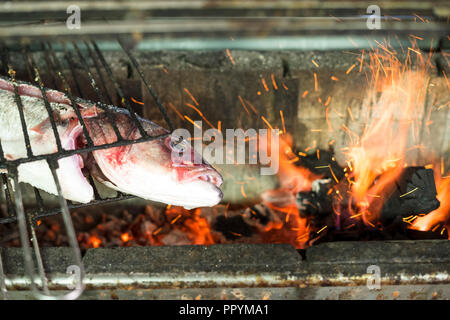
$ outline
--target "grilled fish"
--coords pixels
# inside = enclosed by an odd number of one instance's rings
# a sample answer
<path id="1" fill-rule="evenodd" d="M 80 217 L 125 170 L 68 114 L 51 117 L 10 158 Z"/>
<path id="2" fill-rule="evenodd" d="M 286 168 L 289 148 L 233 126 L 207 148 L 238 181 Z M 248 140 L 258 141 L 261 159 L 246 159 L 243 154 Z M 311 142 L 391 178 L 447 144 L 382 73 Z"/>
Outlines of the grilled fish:
<path id="1" fill-rule="evenodd" d="M 196 152 L 187 141 L 178 137 L 152 122 L 136 115 L 142 127 L 149 136 L 167 135 L 165 137 L 129 145 L 100 149 L 81 155 L 77 154 L 59 159 L 57 173 L 61 186 L 62 194 L 66 199 L 88 204 L 94 197 L 94 192 L 85 175 L 86 170 L 100 182 L 119 191 L 154 201 L 191 208 L 216 205 L 222 198 L 220 187 L 223 181 L 221 175 Z M 51 154 L 57 151 L 56 140 L 41 91 L 38 87 L 22 82 L 13 83 L 6 79 L 0 77 L 0 139 L 5 158 L 11 160 L 28 157 L 17 104 L 21 105 L 33 155 Z M 69 98 L 62 92 L 46 89 L 46 95 L 63 149 L 72 150 L 85 147 L 87 143 L 82 127 Z M 89 101 L 75 98 L 76 103 L 94 145 L 97 146 L 117 142 L 117 137 L 110 119 L 104 109 Z M 19 181 L 28 183 L 51 194 L 57 194 L 56 186 L 46 160 L 38 160 L 20 164 L 18 168 Z M 140 139 L 141 135 L 128 110 L 116 107 L 108 106 L 109 114 L 116 124 L 121 136 L 125 139 Z M 15 89 L 20 100 L 16 101 Z M 190 161 L 195 158 L 201 161 Z"/>

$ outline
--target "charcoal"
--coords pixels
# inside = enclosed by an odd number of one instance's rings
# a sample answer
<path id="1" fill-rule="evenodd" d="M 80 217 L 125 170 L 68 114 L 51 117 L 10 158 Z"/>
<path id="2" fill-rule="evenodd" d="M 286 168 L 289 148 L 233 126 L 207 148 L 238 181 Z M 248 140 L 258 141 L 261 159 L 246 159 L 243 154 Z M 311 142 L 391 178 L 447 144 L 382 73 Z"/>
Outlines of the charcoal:
<path id="1" fill-rule="evenodd" d="M 269 208 L 263 205 L 256 205 L 254 206 L 249 208 L 245 211 L 244 216 L 246 219 L 250 220 L 262 225 L 267 225 L 269 221 L 270 221 L 273 214 Z"/>
<path id="2" fill-rule="evenodd" d="M 431 230 L 427 231 L 423 231 L 411 229 L 406 229 L 406 233 L 409 239 L 414 240 L 424 240 L 443 239 L 448 239 L 448 233 L 447 229 L 445 229 L 439 228 L 433 231 Z"/>
<path id="3" fill-rule="evenodd" d="M 250 226 L 256 228 L 258 232 L 264 233 L 268 228 L 272 229 L 271 228 L 275 226 L 282 226 L 283 222 L 280 218 L 278 214 L 273 210 L 264 204 L 258 204 L 253 206 L 246 209 L 242 216 L 245 222 Z"/>
<path id="4" fill-rule="evenodd" d="M 318 179 L 312 182 L 312 190 L 309 192 L 299 192 L 296 197 L 297 201 L 297 206 L 300 211 L 300 215 L 303 217 L 321 217 L 333 214 L 332 207 L 331 197 L 328 196 L 328 191 L 333 185 L 332 179 Z"/>
<path id="5" fill-rule="evenodd" d="M 220 215 L 216 220 L 213 226 L 213 230 L 220 232 L 229 240 L 235 240 L 243 236 L 248 237 L 252 236 L 253 232 L 251 226 L 247 224 L 244 220 L 242 216 L 225 217 L 224 215 Z"/>
<path id="6" fill-rule="evenodd" d="M 394 183 L 393 191 L 387 200 L 383 204 L 381 215 L 381 220 L 383 224 L 390 223 L 397 217 L 408 216 L 414 214 L 425 214 L 437 209 L 440 204 L 436 197 L 437 193 L 434 179 L 433 170 L 422 167 L 408 167 L 403 170 L 402 174 L 398 177 Z"/>
<path id="7" fill-rule="evenodd" d="M 312 172 L 318 175 L 322 175 L 324 179 L 331 178 L 329 179 L 334 179 L 333 172 L 335 176 L 339 181 L 344 177 L 344 173 L 343 169 L 336 161 L 334 157 L 334 151 L 331 149 L 330 151 L 326 150 L 318 149 L 318 153 L 317 151 L 309 153 L 305 156 L 300 158 L 300 165 L 307 168 Z M 325 168 L 326 166 L 330 166 L 331 169 Z"/>

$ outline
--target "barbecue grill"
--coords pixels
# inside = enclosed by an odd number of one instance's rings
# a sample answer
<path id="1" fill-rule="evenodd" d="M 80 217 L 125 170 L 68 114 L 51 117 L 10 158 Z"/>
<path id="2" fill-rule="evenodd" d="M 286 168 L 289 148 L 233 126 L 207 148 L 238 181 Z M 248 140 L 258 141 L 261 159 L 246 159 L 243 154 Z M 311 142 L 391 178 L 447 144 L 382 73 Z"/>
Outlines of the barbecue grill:
<path id="1" fill-rule="evenodd" d="M 450 297 L 449 280 L 450 250 L 448 240 L 417 241 L 412 244 L 386 241 L 375 244 L 352 242 L 321 245 L 298 251 L 288 245 L 222 245 L 193 247 L 90 249 L 82 257 L 71 215 L 75 209 L 90 208 L 136 198 L 119 192 L 104 193 L 89 175 L 95 198 L 90 203 L 82 204 L 64 199 L 56 172 L 58 160 L 64 157 L 163 138 L 168 135 L 148 136 L 136 115 L 143 115 L 172 131 L 181 123 L 175 113 L 166 108 L 169 92 L 161 92 L 163 87 L 145 65 L 149 61 L 156 64 L 158 58 L 185 60 L 190 68 L 202 68 L 222 72 L 224 67 L 216 61 L 226 61 L 231 66 L 243 64 L 242 70 L 232 74 L 236 77 L 250 70 L 282 77 L 286 96 L 274 95 L 274 103 L 296 104 L 286 110 L 287 123 L 299 137 L 303 129 L 295 126 L 298 95 L 296 89 L 303 80 L 290 76 L 289 56 L 296 55 L 300 64 L 321 59 L 325 68 L 348 71 L 352 64 L 341 52 L 362 49 L 370 50 L 374 44 L 388 36 L 397 39 L 396 46 L 408 45 L 410 34 L 421 34 L 421 49 L 438 52 L 448 50 L 448 5 L 445 1 L 381 3 L 384 17 L 382 30 L 367 30 L 367 2 L 359 1 L 343 4 L 336 1 L 304 3 L 296 1 L 285 1 L 278 3 L 249 1 L 245 3 L 222 1 L 109 1 L 107 5 L 97 1 L 80 1 L 81 29 L 70 29 L 66 26 L 68 2 L 62 1 L 46 3 L 32 1 L 28 4 L 14 2 L 0 5 L 0 35 L 1 75 L 15 84 L 15 95 L 28 157 L 7 161 L 0 144 L 0 163 L 3 199 L 7 215 L 0 218 L 0 224 L 18 223 L 22 248 L 5 248 L 0 251 L 0 279 L 3 298 L 27 298 L 29 287 L 37 299 L 74 299 L 81 296 L 85 298 L 255 298 L 317 298 L 396 298 L 399 290 L 403 298 L 446 298 Z M 56 141 L 57 153 L 33 155 L 17 87 L 22 81 L 32 82 L 40 89 Z M 62 147 L 46 92 L 50 88 L 66 93 L 81 125 L 87 145 L 81 149 L 66 150 Z M 117 137 L 117 142 L 95 146 L 76 105 L 80 98 L 93 101 L 106 113 Z M 20 164 L 38 160 L 47 160 L 59 194 L 57 198 L 50 198 L 35 187 L 25 195 L 18 179 L 17 169 Z M 39 221 L 49 216 L 61 216 L 70 248 L 41 248 L 36 235 Z M 128 140 L 121 136 L 111 114 L 112 104 L 126 108 L 141 135 L 139 139 Z M 369 264 L 382 266 L 382 291 L 371 291 L 366 288 Z M 448 166 L 447 128 L 446 119 L 436 133 L 443 138 L 434 145 Z M 231 113 L 223 109 L 211 116 L 223 120 L 223 126 L 232 127 L 239 119 L 236 107 L 230 107 Z M 140 86 L 145 108 L 132 103 L 133 84 Z M 66 290 L 74 278 L 66 277 L 67 266 L 76 266 L 79 277 L 71 290 Z M 439 57 L 435 62 L 439 69 L 449 70 Z M 141 260 L 148 262 L 155 259 L 164 262 L 142 266 Z M 301 71 L 311 74 L 311 67 L 299 67 Z M 186 256 L 185 264 L 177 260 L 179 256 Z M 263 62 L 262 66 L 254 66 L 258 59 Z M 368 254 L 351 254 L 367 250 Z M 216 102 L 207 110 L 213 112 Z M 416 263 L 422 268 L 409 268 Z"/>

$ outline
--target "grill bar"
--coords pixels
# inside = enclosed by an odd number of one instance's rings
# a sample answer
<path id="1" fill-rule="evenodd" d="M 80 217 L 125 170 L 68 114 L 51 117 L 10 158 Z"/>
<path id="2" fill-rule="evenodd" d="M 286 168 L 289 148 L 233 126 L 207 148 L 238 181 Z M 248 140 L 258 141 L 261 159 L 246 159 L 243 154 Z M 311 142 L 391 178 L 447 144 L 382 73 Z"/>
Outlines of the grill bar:
<path id="1" fill-rule="evenodd" d="M 41 92 L 45 107 L 46 107 L 53 133 L 55 137 L 58 153 L 62 153 L 63 151 L 61 140 L 58 133 L 57 128 L 56 122 L 53 116 L 52 109 L 47 97 L 47 91 L 43 83 L 36 65 L 34 60 L 31 54 L 30 55 L 29 47 L 25 45 L 24 52 L 26 57 L 25 61 L 27 62 L 30 67 L 30 69 L 34 70 L 34 81 L 36 85 L 37 85 Z M 24 131 L 26 130 L 26 126 L 23 130 Z"/>
<path id="2" fill-rule="evenodd" d="M 147 134 L 138 120 L 134 111 L 131 107 L 127 99 L 125 99 L 124 95 L 117 82 L 112 72 L 103 55 L 94 41 L 92 44 L 96 53 L 100 60 L 104 68 L 105 69 L 110 81 L 112 82 L 115 88 L 115 89 L 121 100 L 122 105 L 126 107 L 127 111 L 128 110 L 133 121 L 137 127 L 142 137 L 147 137 Z"/>
<path id="3" fill-rule="evenodd" d="M 99 105 L 106 113 L 115 133 L 117 140 L 118 141 L 122 141 L 124 140 L 119 131 L 113 119 L 113 117 L 109 109 L 104 106 L 105 104 L 105 100 L 102 93 L 101 92 L 98 87 L 95 80 L 88 67 L 87 66 L 87 60 L 84 58 L 79 49 L 78 46 L 74 45 L 74 47 L 84 68 L 85 71 L 89 77 L 91 86 L 94 90 L 96 93 L 98 98 L 101 103 Z M 74 81 L 78 82 L 76 77 L 75 76 Z"/>
<path id="4" fill-rule="evenodd" d="M 104 79 L 103 74 L 100 69 L 101 69 L 99 64 L 98 60 L 93 53 L 92 49 L 91 48 L 86 41 L 84 43 L 86 47 L 90 57 L 93 62 L 99 78 L 100 82 L 102 85 L 105 95 L 108 100 L 108 103 L 113 104 L 113 101 L 111 97 L 107 88 L 106 83 Z"/>
<path id="5" fill-rule="evenodd" d="M 144 75 L 137 61 L 131 53 L 121 41 L 119 38 L 118 41 L 120 45 L 123 50 L 127 55 L 129 58 L 134 69 L 136 70 L 145 86 L 148 91 L 153 98 L 161 112 L 171 132 L 174 129 L 165 107 L 156 94 L 153 90 L 151 86 L 146 80 Z"/>
<path id="6" fill-rule="evenodd" d="M 47 49 L 43 42 L 42 47 L 46 57 L 48 57 L 49 51 L 54 63 L 56 67 L 57 73 L 65 89 L 65 91 L 71 102 L 72 107 L 82 127 L 83 133 L 87 141 L 87 145 L 91 148 L 94 144 L 89 134 L 84 121 L 74 99 L 69 86 L 63 74 L 63 70 L 60 63 L 57 59 L 54 53 L 50 43 L 47 43 L 50 49 Z M 50 70 L 53 69 L 49 66 Z M 48 58 L 47 61 L 51 61 Z"/>

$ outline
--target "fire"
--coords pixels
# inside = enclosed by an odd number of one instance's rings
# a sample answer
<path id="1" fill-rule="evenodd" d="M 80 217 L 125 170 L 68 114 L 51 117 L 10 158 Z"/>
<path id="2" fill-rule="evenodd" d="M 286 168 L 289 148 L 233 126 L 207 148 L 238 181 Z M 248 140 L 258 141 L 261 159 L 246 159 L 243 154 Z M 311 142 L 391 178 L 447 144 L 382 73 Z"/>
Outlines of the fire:
<path id="1" fill-rule="evenodd" d="M 363 133 L 359 135 L 345 128 L 350 140 L 346 154 L 347 158 L 352 165 L 351 180 L 351 192 L 358 210 L 354 214 L 361 214 L 364 221 L 368 224 L 376 222 L 383 203 L 383 198 L 389 195 L 393 181 L 397 178 L 407 164 L 406 149 L 409 143 L 416 143 L 417 136 L 416 132 L 419 127 L 419 120 L 423 117 L 427 86 L 429 81 L 427 63 L 421 55 L 417 55 L 417 66 L 412 69 L 410 51 L 405 61 L 400 61 L 393 49 L 389 50 L 383 46 L 383 52 L 373 51 L 370 55 L 371 78 L 362 109 L 366 116 Z"/>
<path id="2" fill-rule="evenodd" d="M 97 236 L 93 235 L 95 236 L 91 236 L 89 240 L 89 244 L 92 245 L 93 248 L 98 248 L 101 244 L 102 242 Z"/>
<path id="3" fill-rule="evenodd" d="M 294 194 L 303 191 L 307 191 L 311 190 L 311 182 L 321 177 L 314 174 L 307 168 L 295 165 L 295 163 L 298 159 L 297 155 L 292 151 L 293 141 L 292 136 L 288 134 L 282 134 L 279 139 L 279 170 L 278 174 L 282 188 L 287 188 Z"/>
<path id="4" fill-rule="evenodd" d="M 450 238 L 450 177 L 443 178 L 439 172 L 435 170 L 435 176 L 437 191 L 437 198 L 440 202 L 440 207 L 437 209 L 424 216 L 419 217 L 412 223 L 411 229 L 414 229 L 422 231 L 426 231 L 431 230 L 440 225 L 441 226 L 445 225 L 449 233 L 449 240 Z"/>
<path id="5" fill-rule="evenodd" d="M 124 232 L 121 236 L 121 239 L 124 243 L 129 241 L 130 240 L 130 236 L 127 231 L 125 234 Z"/>

